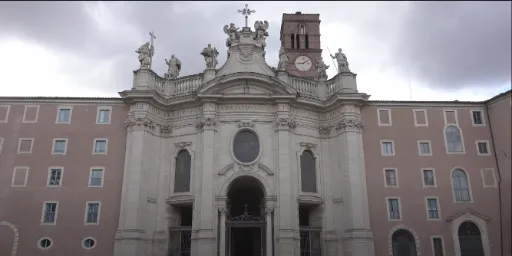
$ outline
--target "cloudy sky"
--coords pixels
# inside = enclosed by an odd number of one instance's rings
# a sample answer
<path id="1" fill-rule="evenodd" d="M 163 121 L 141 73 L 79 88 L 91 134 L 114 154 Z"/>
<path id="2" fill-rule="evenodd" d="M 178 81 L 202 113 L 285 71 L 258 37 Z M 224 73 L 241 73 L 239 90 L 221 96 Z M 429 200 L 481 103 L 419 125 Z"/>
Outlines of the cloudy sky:
<path id="1" fill-rule="evenodd" d="M 483 100 L 511 88 L 511 2 L 314 2 L 248 2 L 250 8 L 257 11 L 249 17 L 249 25 L 256 20 L 267 20 L 270 24 L 267 51 L 268 65 L 276 66 L 278 61 L 279 33 L 282 13 L 320 13 L 323 54 L 324 60 L 330 61 L 328 47 L 332 52 L 341 47 L 347 55 L 352 71 L 358 74 L 358 89 L 371 95 L 371 99 L 387 100 Z M 0 64 L 0 96 L 117 96 L 119 91 L 131 88 L 133 75 L 132 71 L 138 68 L 136 49 L 149 39 L 148 31 L 154 30 L 156 35 L 153 69 L 162 76 L 166 68 L 164 59 L 175 53 L 183 65 L 181 75 L 188 75 L 202 72 L 206 66 L 200 52 L 209 42 L 220 50 L 219 62 L 221 66 L 226 58 L 225 36 L 222 27 L 232 21 L 240 27 L 244 24 L 244 17 L 236 11 L 244 7 L 245 2 L 35 2 L 17 1 L 13 2 L 0 2 L 0 50 L 3 58 Z M 328 73 L 331 78 L 336 72 L 332 65 Z"/>

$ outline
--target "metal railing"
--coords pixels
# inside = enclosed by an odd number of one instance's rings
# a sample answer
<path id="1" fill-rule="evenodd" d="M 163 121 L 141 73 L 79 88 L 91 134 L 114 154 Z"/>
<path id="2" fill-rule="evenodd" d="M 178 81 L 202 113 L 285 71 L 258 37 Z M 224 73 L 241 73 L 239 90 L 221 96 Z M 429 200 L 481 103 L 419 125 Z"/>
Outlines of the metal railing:
<path id="1" fill-rule="evenodd" d="M 192 227 L 173 227 L 169 229 L 169 256 L 191 256 L 191 233 Z"/>
<path id="2" fill-rule="evenodd" d="M 321 227 L 309 227 L 301 226 L 300 229 L 300 256 L 321 256 Z"/>

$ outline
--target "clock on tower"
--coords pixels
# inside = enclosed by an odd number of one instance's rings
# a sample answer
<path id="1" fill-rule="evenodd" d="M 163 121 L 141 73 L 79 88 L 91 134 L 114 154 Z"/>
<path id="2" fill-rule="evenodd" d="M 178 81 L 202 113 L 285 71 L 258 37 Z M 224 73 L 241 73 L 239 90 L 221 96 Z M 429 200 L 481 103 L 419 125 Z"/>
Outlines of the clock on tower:
<path id="1" fill-rule="evenodd" d="M 321 56 L 322 50 L 320 44 L 320 32 L 319 27 L 320 23 L 319 14 L 303 14 L 299 11 L 294 14 L 283 14 L 280 36 L 282 45 L 283 45 L 289 59 L 289 64 L 287 68 L 287 72 L 292 75 L 312 79 L 315 77 L 315 62 L 317 58 Z"/>

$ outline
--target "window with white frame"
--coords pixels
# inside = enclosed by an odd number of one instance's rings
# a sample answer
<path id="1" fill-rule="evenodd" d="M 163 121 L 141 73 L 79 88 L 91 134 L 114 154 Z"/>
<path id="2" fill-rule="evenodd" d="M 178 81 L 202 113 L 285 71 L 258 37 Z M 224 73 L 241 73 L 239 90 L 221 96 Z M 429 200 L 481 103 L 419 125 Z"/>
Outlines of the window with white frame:
<path id="1" fill-rule="evenodd" d="M 393 141 L 381 141 L 381 154 L 384 156 L 393 156 L 394 154 L 394 145 Z"/>
<path id="2" fill-rule="evenodd" d="M 98 224 L 99 222 L 100 207 L 100 203 L 98 202 L 87 202 L 86 206 L 86 210 L 85 223 L 88 224 Z"/>
<path id="3" fill-rule="evenodd" d="M 54 139 L 53 144 L 53 148 L 52 153 L 55 154 L 66 154 L 67 146 L 67 139 Z"/>
<path id="4" fill-rule="evenodd" d="M 413 110 L 414 116 L 415 125 L 416 127 L 421 126 L 428 126 L 427 110 L 425 109 L 415 109 Z"/>
<path id="5" fill-rule="evenodd" d="M 18 146 L 17 153 L 20 154 L 31 154 L 33 149 L 34 142 L 34 138 L 19 138 L 18 141 Z"/>
<path id="6" fill-rule="evenodd" d="M 473 125 L 476 126 L 481 126 L 485 125 L 483 116 L 483 112 L 479 110 L 471 110 L 472 122 Z"/>
<path id="7" fill-rule="evenodd" d="M 426 205 L 428 217 L 429 220 L 435 220 L 440 219 L 439 205 L 438 202 L 437 198 L 426 198 Z"/>
<path id="8" fill-rule="evenodd" d="M 452 173 L 452 181 L 453 191 L 456 203 L 457 202 L 470 202 L 471 200 L 470 190 L 469 185 L 467 174 L 464 170 L 460 169 L 455 169 Z"/>
<path id="9" fill-rule="evenodd" d="M 109 107 L 99 107 L 98 110 L 96 123 L 99 124 L 108 124 L 110 123 L 111 115 L 111 108 Z"/>
<path id="10" fill-rule="evenodd" d="M 385 168 L 384 171 L 385 179 L 385 183 L 386 187 L 398 187 L 398 183 L 396 169 L 394 168 Z"/>
<path id="11" fill-rule="evenodd" d="M 87 250 L 89 250 L 93 249 L 96 245 L 96 240 L 94 238 L 90 237 L 83 239 L 82 243 L 82 247 Z"/>
<path id="12" fill-rule="evenodd" d="M 400 206 L 400 202 L 398 198 L 389 198 L 387 199 L 388 209 L 388 219 L 391 220 L 399 220 L 401 219 Z"/>
<path id="13" fill-rule="evenodd" d="M 29 173 L 29 167 L 23 166 L 16 166 L 15 168 L 14 166 L 13 173 L 11 183 L 11 187 L 26 187 Z"/>
<path id="14" fill-rule="evenodd" d="M 2 149 L 4 140 L 1 136 L 0 138 L 0 153 L 2 153 Z"/>
<path id="15" fill-rule="evenodd" d="M 60 187 L 61 185 L 63 172 L 63 168 L 59 167 L 50 167 L 49 169 L 47 186 L 50 187 Z"/>
<path id="16" fill-rule="evenodd" d="M 428 156 L 432 155 L 430 143 L 430 141 L 418 141 L 418 145 L 419 155 L 422 156 Z"/>
<path id="17" fill-rule="evenodd" d="M 58 108 L 57 121 L 55 122 L 60 123 L 64 123 L 68 124 L 71 123 L 71 118 L 72 108 L 70 107 L 60 107 Z"/>
<path id="18" fill-rule="evenodd" d="M 95 139 L 94 142 L 94 146 L 93 153 L 96 154 L 106 154 L 107 152 L 107 148 L 108 140 L 106 139 Z"/>
<path id="19" fill-rule="evenodd" d="M 477 151 L 478 155 L 486 156 L 490 155 L 489 147 L 489 143 L 488 141 L 484 141 L 480 140 L 481 141 L 476 141 Z"/>
<path id="20" fill-rule="evenodd" d="M 40 106 L 38 105 L 27 105 L 25 106 L 24 115 L 22 121 L 22 123 L 37 123 L 38 119 L 39 110 Z"/>
<path id="21" fill-rule="evenodd" d="M 43 208 L 42 224 L 56 224 L 58 208 L 58 203 L 56 202 L 45 202 Z"/>
<path id="22" fill-rule="evenodd" d="M 443 242 L 441 237 L 432 237 L 432 241 L 434 256 L 443 256 L 445 255 L 444 250 Z"/>
<path id="23" fill-rule="evenodd" d="M 103 186 L 103 182 L 104 168 L 96 167 L 92 167 L 94 168 L 91 168 L 90 172 L 89 187 L 101 187 Z"/>
<path id="24" fill-rule="evenodd" d="M 8 122 L 10 110 L 11 106 L 9 105 L 0 105 L 0 123 L 6 123 Z"/>
<path id="25" fill-rule="evenodd" d="M 464 146 L 463 148 L 462 138 L 460 130 L 457 126 L 451 125 L 446 127 L 445 131 L 446 149 L 448 153 L 460 153 L 464 152 Z"/>
<path id="26" fill-rule="evenodd" d="M 490 168 L 486 168 L 481 170 L 481 173 L 483 185 L 484 188 L 497 188 L 497 184 L 496 177 L 494 169 Z"/>
<path id="27" fill-rule="evenodd" d="M 378 122 L 379 126 L 391 126 L 392 124 L 391 113 L 391 109 L 378 109 Z"/>
<path id="28" fill-rule="evenodd" d="M 423 169 L 422 171 L 422 175 L 423 183 L 424 187 L 434 187 L 436 186 L 436 182 L 435 173 L 433 169 Z"/>
<path id="29" fill-rule="evenodd" d="M 50 249 L 52 247 L 53 243 L 52 239 L 48 237 L 44 237 L 39 239 L 37 245 L 40 248 L 38 249 L 45 250 Z"/>

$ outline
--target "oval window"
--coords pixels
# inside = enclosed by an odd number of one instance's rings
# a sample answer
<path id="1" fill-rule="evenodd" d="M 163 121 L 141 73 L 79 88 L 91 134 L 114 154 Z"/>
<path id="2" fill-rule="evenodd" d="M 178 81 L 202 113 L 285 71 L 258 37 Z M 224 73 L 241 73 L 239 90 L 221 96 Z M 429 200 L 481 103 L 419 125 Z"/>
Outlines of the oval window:
<path id="1" fill-rule="evenodd" d="M 257 135 L 251 131 L 245 130 L 240 132 L 235 136 L 233 144 L 233 151 L 235 158 L 239 161 L 243 163 L 250 163 L 256 160 L 259 154 L 260 148 L 259 141 Z"/>
<path id="2" fill-rule="evenodd" d="M 83 240 L 83 244 L 82 244 L 84 249 L 91 249 L 95 247 L 96 243 L 96 241 L 92 238 L 87 238 Z"/>
<path id="3" fill-rule="evenodd" d="M 39 248 L 43 249 L 44 250 L 49 249 L 52 245 L 52 240 L 49 238 L 43 238 L 39 240 L 38 244 Z"/>

